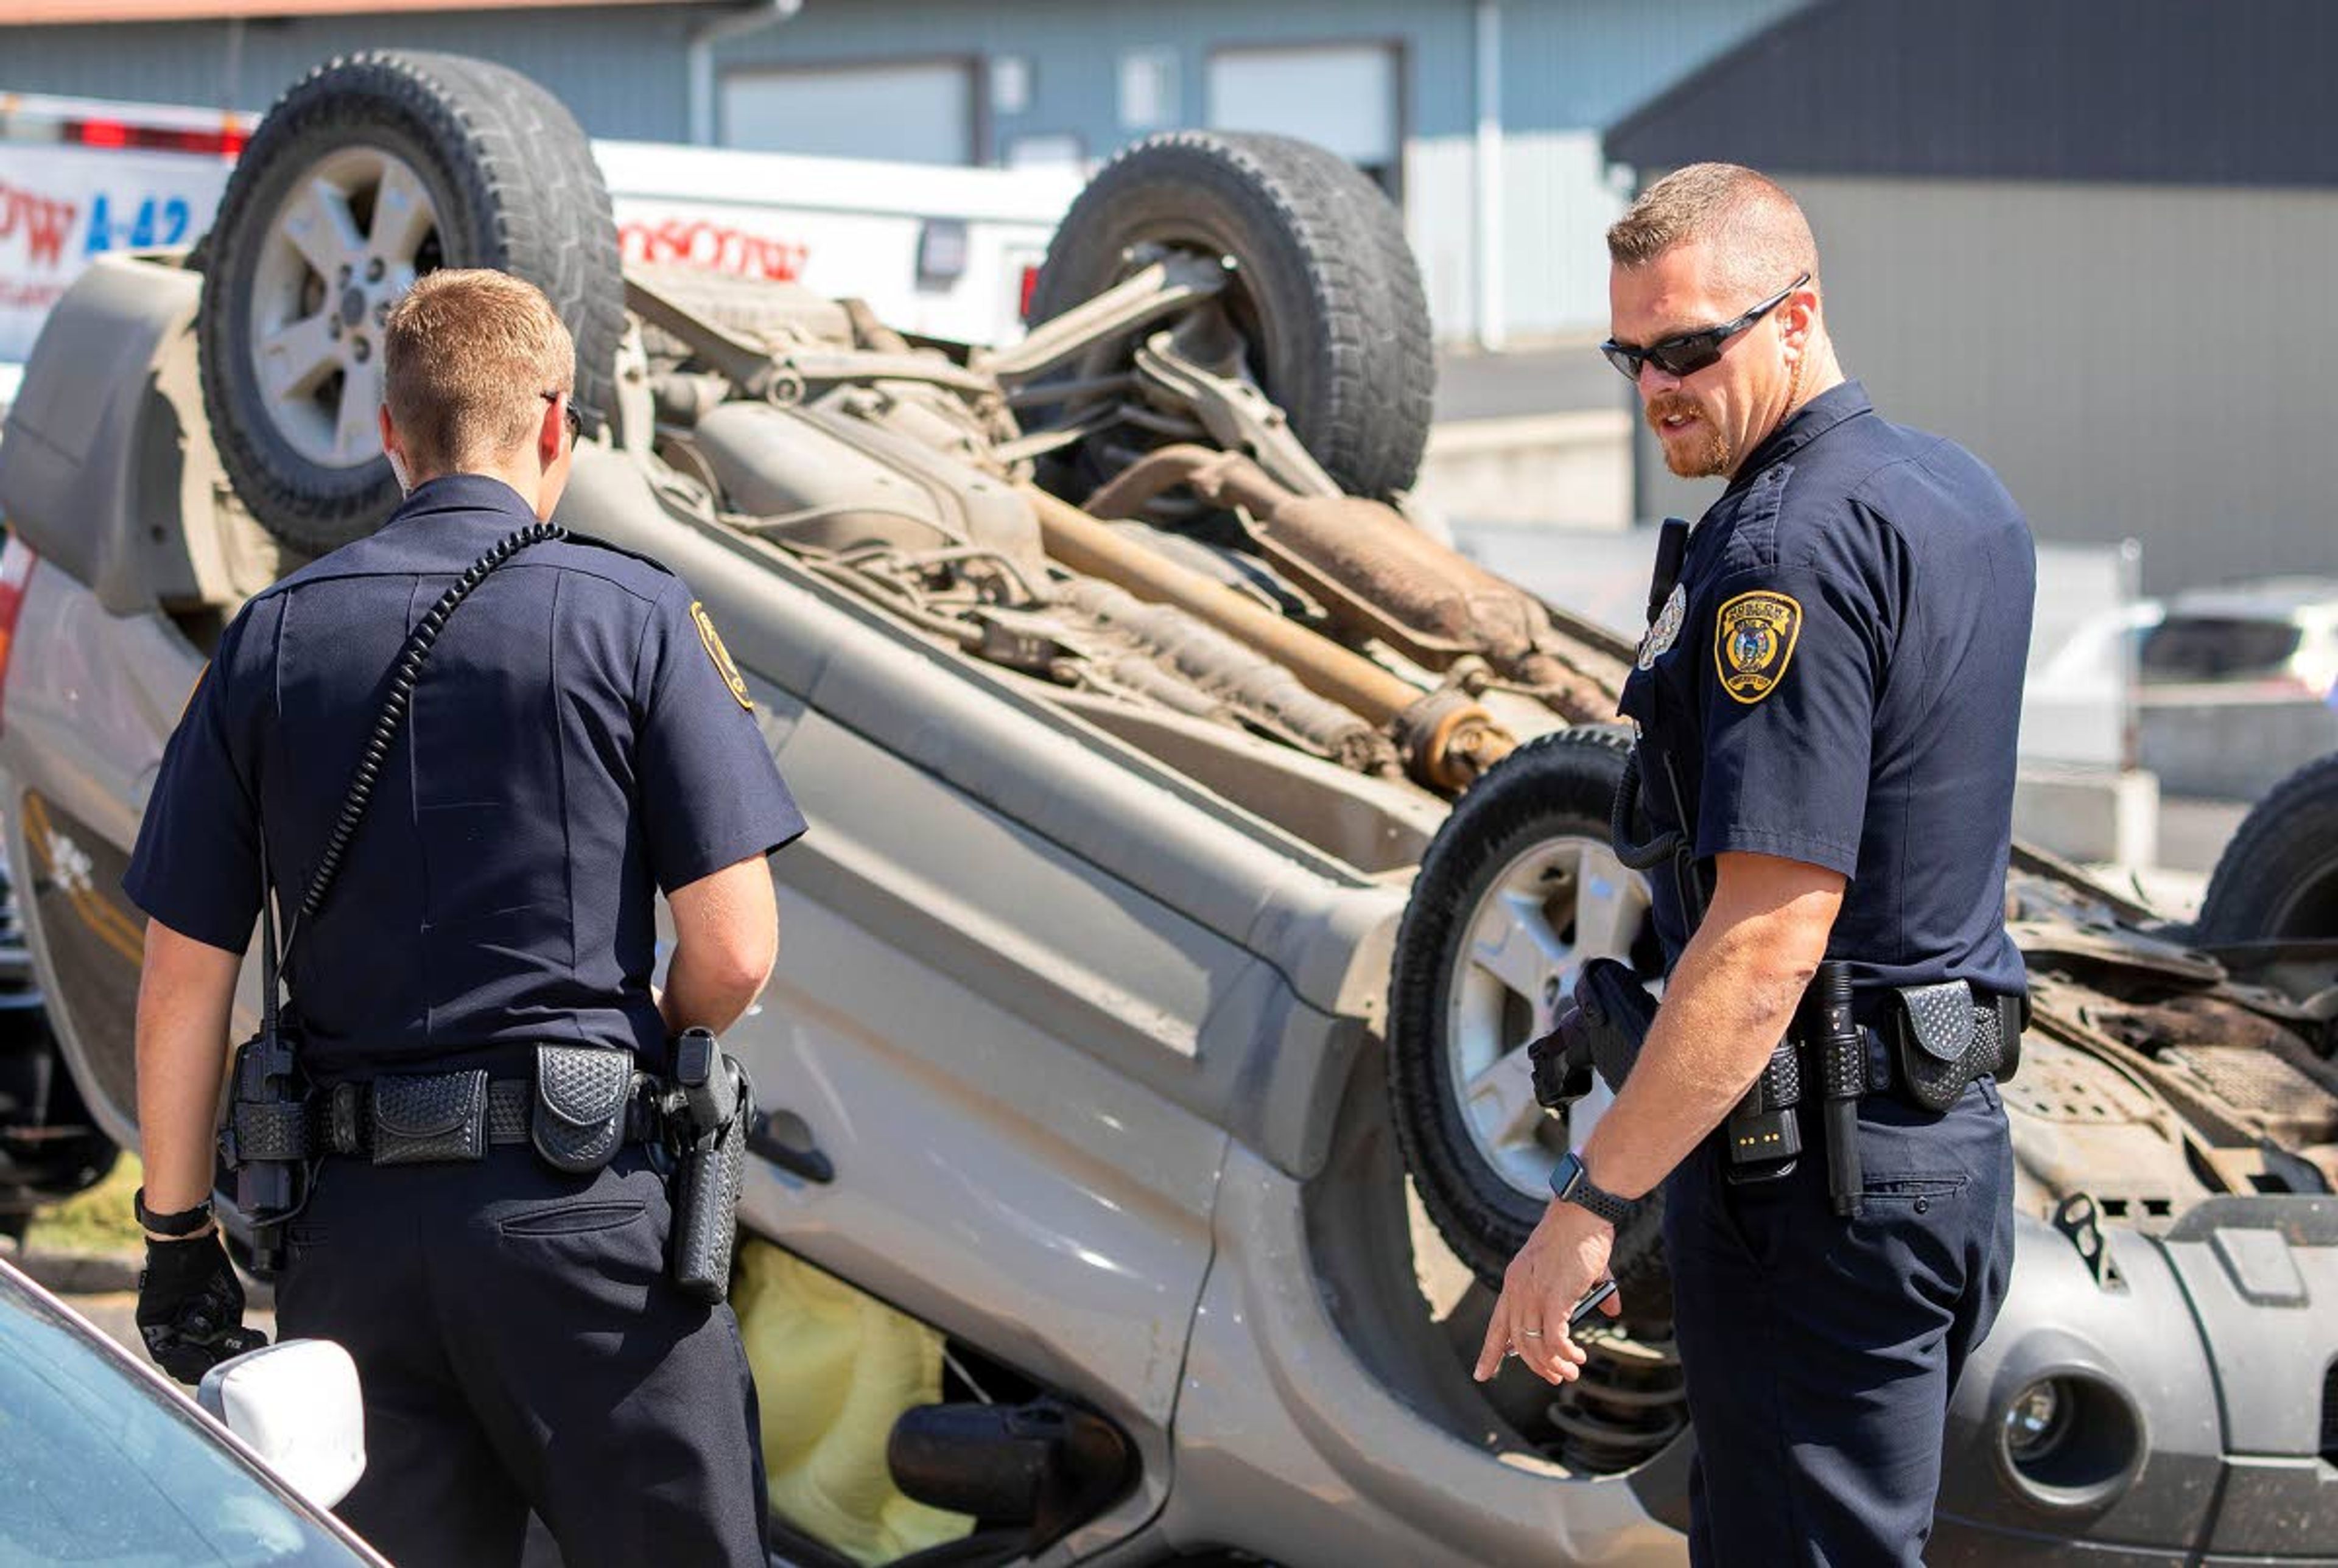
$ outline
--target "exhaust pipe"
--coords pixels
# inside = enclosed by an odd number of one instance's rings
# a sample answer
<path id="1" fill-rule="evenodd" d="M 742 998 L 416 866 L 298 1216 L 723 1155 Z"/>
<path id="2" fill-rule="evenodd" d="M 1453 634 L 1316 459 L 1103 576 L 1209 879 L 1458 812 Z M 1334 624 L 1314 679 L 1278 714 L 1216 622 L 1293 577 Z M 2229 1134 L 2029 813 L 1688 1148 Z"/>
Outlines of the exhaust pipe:
<path id="1" fill-rule="evenodd" d="M 1301 495 L 1282 485 L 1249 457 L 1184 444 L 1160 448 L 1136 462 L 1090 497 L 1086 511 L 1099 517 L 1134 517 L 1154 498 L 1182 484 L 1213 505 L 1243 507 L 1255 520 L 1252 534 L 1265 554 L 1322 599 L 1336 617 L 1431 669 L 1445 669 L 1462 654 L 1478 653 L 1499 673 L 1519 681 L 1570 721 L 1601 721 L 1614 717 L 1614 695 L 1566 661 L 1547 611 L 1535 598 L 1410 525 L 1386 504 L 1361 497 Z"/>
<path id="2" fill-rule="evenodd" d="M 1309 689 L 1392 733 L 1416 781 L 1444 793 L 1457 794 L 1516 747 L 1517 740 L 1465 694 L 1452 689 L 1425 693 L 1394 673 L 1220 583 L 1125 537 L 1096 518 L 1032 485 L 1018 486 L 1037 514 L 1046 554 L 1066 567 L 1115 584 L 1141 599 L 1174 604 L 1283 664 Z"/>

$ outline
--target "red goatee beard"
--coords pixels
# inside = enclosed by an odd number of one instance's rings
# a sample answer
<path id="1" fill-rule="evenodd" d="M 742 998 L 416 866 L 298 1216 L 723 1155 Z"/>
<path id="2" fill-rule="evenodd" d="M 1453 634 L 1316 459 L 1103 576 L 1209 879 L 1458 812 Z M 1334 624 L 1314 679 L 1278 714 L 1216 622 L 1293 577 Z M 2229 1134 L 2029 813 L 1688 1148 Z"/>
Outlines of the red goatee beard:
<path id="1" fill-rule="evenodd" d="M 1684 393 L 1665 393 L 1650 399 L 1644 412 L 1651 428 L 1658 431 L 1666 466 L 1676 475 L 1688 478 L 1724 475 L 1731 470 L 1728 445 L 1702 405 Z M 1677 415 L 1695 419 L 1696 425 L 1670 441 L 1662 440 L 1662 421 Z"/>

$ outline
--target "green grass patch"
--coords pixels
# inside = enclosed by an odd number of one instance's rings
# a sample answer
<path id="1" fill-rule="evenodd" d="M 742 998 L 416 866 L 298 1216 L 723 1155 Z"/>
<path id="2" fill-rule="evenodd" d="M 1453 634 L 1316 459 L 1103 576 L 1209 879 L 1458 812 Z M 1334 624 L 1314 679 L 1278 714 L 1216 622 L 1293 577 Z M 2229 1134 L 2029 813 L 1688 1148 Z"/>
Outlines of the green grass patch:
<path id="1" fill-rule="evenodd" d="M 25 1241 L 25 1250 L 58 1253 L 140 1253 L 144 1240 L 133 1211 L 133 1196 L 143 1179 L 138 1157 L 125 1150 L 111 1173 L 98 1184 L 69 1199 L 37 1210 L 31 1219 Z"/>

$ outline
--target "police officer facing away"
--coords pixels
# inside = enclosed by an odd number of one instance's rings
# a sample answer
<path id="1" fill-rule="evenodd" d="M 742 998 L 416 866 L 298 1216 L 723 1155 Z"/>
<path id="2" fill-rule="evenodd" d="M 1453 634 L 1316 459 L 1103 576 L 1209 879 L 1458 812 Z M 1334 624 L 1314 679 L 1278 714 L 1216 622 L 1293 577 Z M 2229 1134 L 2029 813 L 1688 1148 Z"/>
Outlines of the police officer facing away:
<path id="1" fill-rule="evenodd" d="M 277 1308 L 284 1334 L 337 1339 L 354 1355 L 364 1389 L 368 1466 L 339 1512 L 400 1564 L 517 1562 L 531 1507 L 549 1524 L 568 1563 L 763 1563 L 764 1490 L 753 1391 L 732 1311 L 685 1300 L 663 1266 L 672 1216 L 662 1163 L 630 1110 L 601 1169 L 556 1170 L 535 1136 L 537 1047 L 584 1047 L 594 1073 L 622 1051 L 655 1075 L 684 1027 L 727 1028 L 754 1000 L 774 964 L 777 918 L 766 856 L 804 828 L 752 713 L 748 691 L 687 587 L 655 563 L 588 542 L 552 540 L 516 553 L 447 617 L 329 895 L 292 937 L 287 969 L 300 1067 L 339 1125 L 289 1238 Z M 206 1211 L 231 995 L 268 881 L 289 916 L 314 872 L 406 638 L 456 578 L 501 540 L 552 514 L 569 479 L 575 434 L 573 342 L 540 291 L 501 273 L 447 270 L 426 276 L 388 318 L 382 442 L 408 496 L 380 531 L 320 560 L 250 601 L 230 626 L 168 749 L 124 885 L 150 917 L 136 1030 L 149 1258 L 138 1317 L 159 1359 L 187 1380 L 234 1348 L 242 1300 Z M 666 892 L 677 939 L 662 998 L 652 986 L 654 890 Z M 446 1111 L 486 1072 L 494 1108 Z"/>
<path id="2" fill-rule="evenodd" d="M 2034 553 L 2025 520 L 1989 470 L 1953 443 L 1887 423 L 1840 369 L 1823 324 L 1814 240 L 1793 199 L 1752 170 L 1704 163 L 1655 183 L 1610 230 L 1613 362 L 1631 376 L 1672 472 L 1727 481 L 1689 538 L 1678 581 L 1649 631 L 1621 703 L 1639 731 L 1640 804 L 1651 828 L 1681 830 L 1681 858 L 1652 874 L 1655 919 L 1671 964 L 1662 1004 L 1623 1093 L 1552 1180 L 1557 1196 L 1508 1269 L 1477 1368 L 1483 1380 L 1511 1353 L 1554 1384 L 1575 1378 L 1586 1354 L 1566 1331 L 1569 1308 L 1606 1275 L 1616 1219 L 1663 1182 L 1678 1336 L 1700 1456 L 1692 1484 L 1692 1555 L 1698 1563 L 1918 1563 L 1931 1525 L 1950 1387 L 1997 1314 L 2011 1263 L 2011 1155 L 2001 1102 L 1986 1074 L 1929 1111 L 1894 1073 L 1906 996 L 1942 985 L 1991 1028 L 2017 1018 L 2025 970 L 2002 923 L 2019 695 L 2034 594 Z M 1860 1178 L 1836 1208 L 1810 1103 L 1795 1166 L 1734 1158 L 1724 1123 L 1794 1029 L 1799 1004 L 1822 958 L 1845 959 L 1871 1074 L 1855 1106 Z"/>

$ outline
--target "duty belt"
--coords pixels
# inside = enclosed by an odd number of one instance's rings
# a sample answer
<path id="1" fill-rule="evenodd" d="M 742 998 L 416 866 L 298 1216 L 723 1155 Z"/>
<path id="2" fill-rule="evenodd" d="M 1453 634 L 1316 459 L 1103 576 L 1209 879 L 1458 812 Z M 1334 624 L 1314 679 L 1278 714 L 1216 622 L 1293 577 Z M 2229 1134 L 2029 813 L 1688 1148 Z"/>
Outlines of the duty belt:
<path id="1" fill-rule="evenodd" d="M 377 1080 L 343 1082 L 319 1088 L 301 1100 L 270 1107 L 239 1106 L 235 1128 L 240 1157 L 246 1159 L 307 1160 L 330 1155 L 376 1157 L 378 1127 L 393 1135 L 404 1161 L 476 1159 L 484 1146 L 530 1144 L 536 1085 L 528 1079 L 488 1080 L 481 1070 L 441 1073 L 386 1075 Z M 663 1090 L 657 1081 L 643 1077 L 630 1093 L 624 1112 L 623 1142 L 659 1142 L 664 1135 Z"/>
<path id="2" fill-rule="evenodd" d="M 1911 1057 L 1920 1060 L 1927 1054 L 1912 1035 L 1906 1014 L 1895 1010 L 1881 1024 L 1861 1026 L 1866 1043 L 1867 1088 L 1871 1094 L 1913 1089 L 1901 1064 Z M 2019 1040 L 2022 999 L 2007 995 L 1969 1004 L 1971 1020 L 1970 1039 L 1989 1060 L 2005 1057 L 2003 1043 L 2009 1034 Z M 1764 1099 L 1770 1107 L 1782 1110 L 1797 1105 L 1805 1098 L 1804 1047 L 1799 1040 L 1791 1040 L 1776 1048 L 1760 1078 Z"/>
<path id="3" fill-rule="evenodd" d="M 1860 1025 L 1853 1020 L 1848 973 L 1838 960 L 1828 960 L 1798 1013 L 1795 1035 L 1775 1048 L 1760 1075 L 1715 1131 L 1724 1173 L 1734 1185 L 1777 1180 L 1793 1171 L 1805 1148 L 1805 1131 L 1823 1126 L 1831 1198 L 1839 1214 L 1856 1212 L 1862 1181 L 1857 1141 L 1858 1102 L 1866 1096 L 1890 1092 L 1923 1111 L 1940 1114 L 1952 1109 L 1976 1077 L 2010 1078 L 2018 1069 L 2022 999 L 2014 995 L 1976 1002 L 1963 981 L 1894 989 L 1892 1010 L 1882 1025 Z"/>

